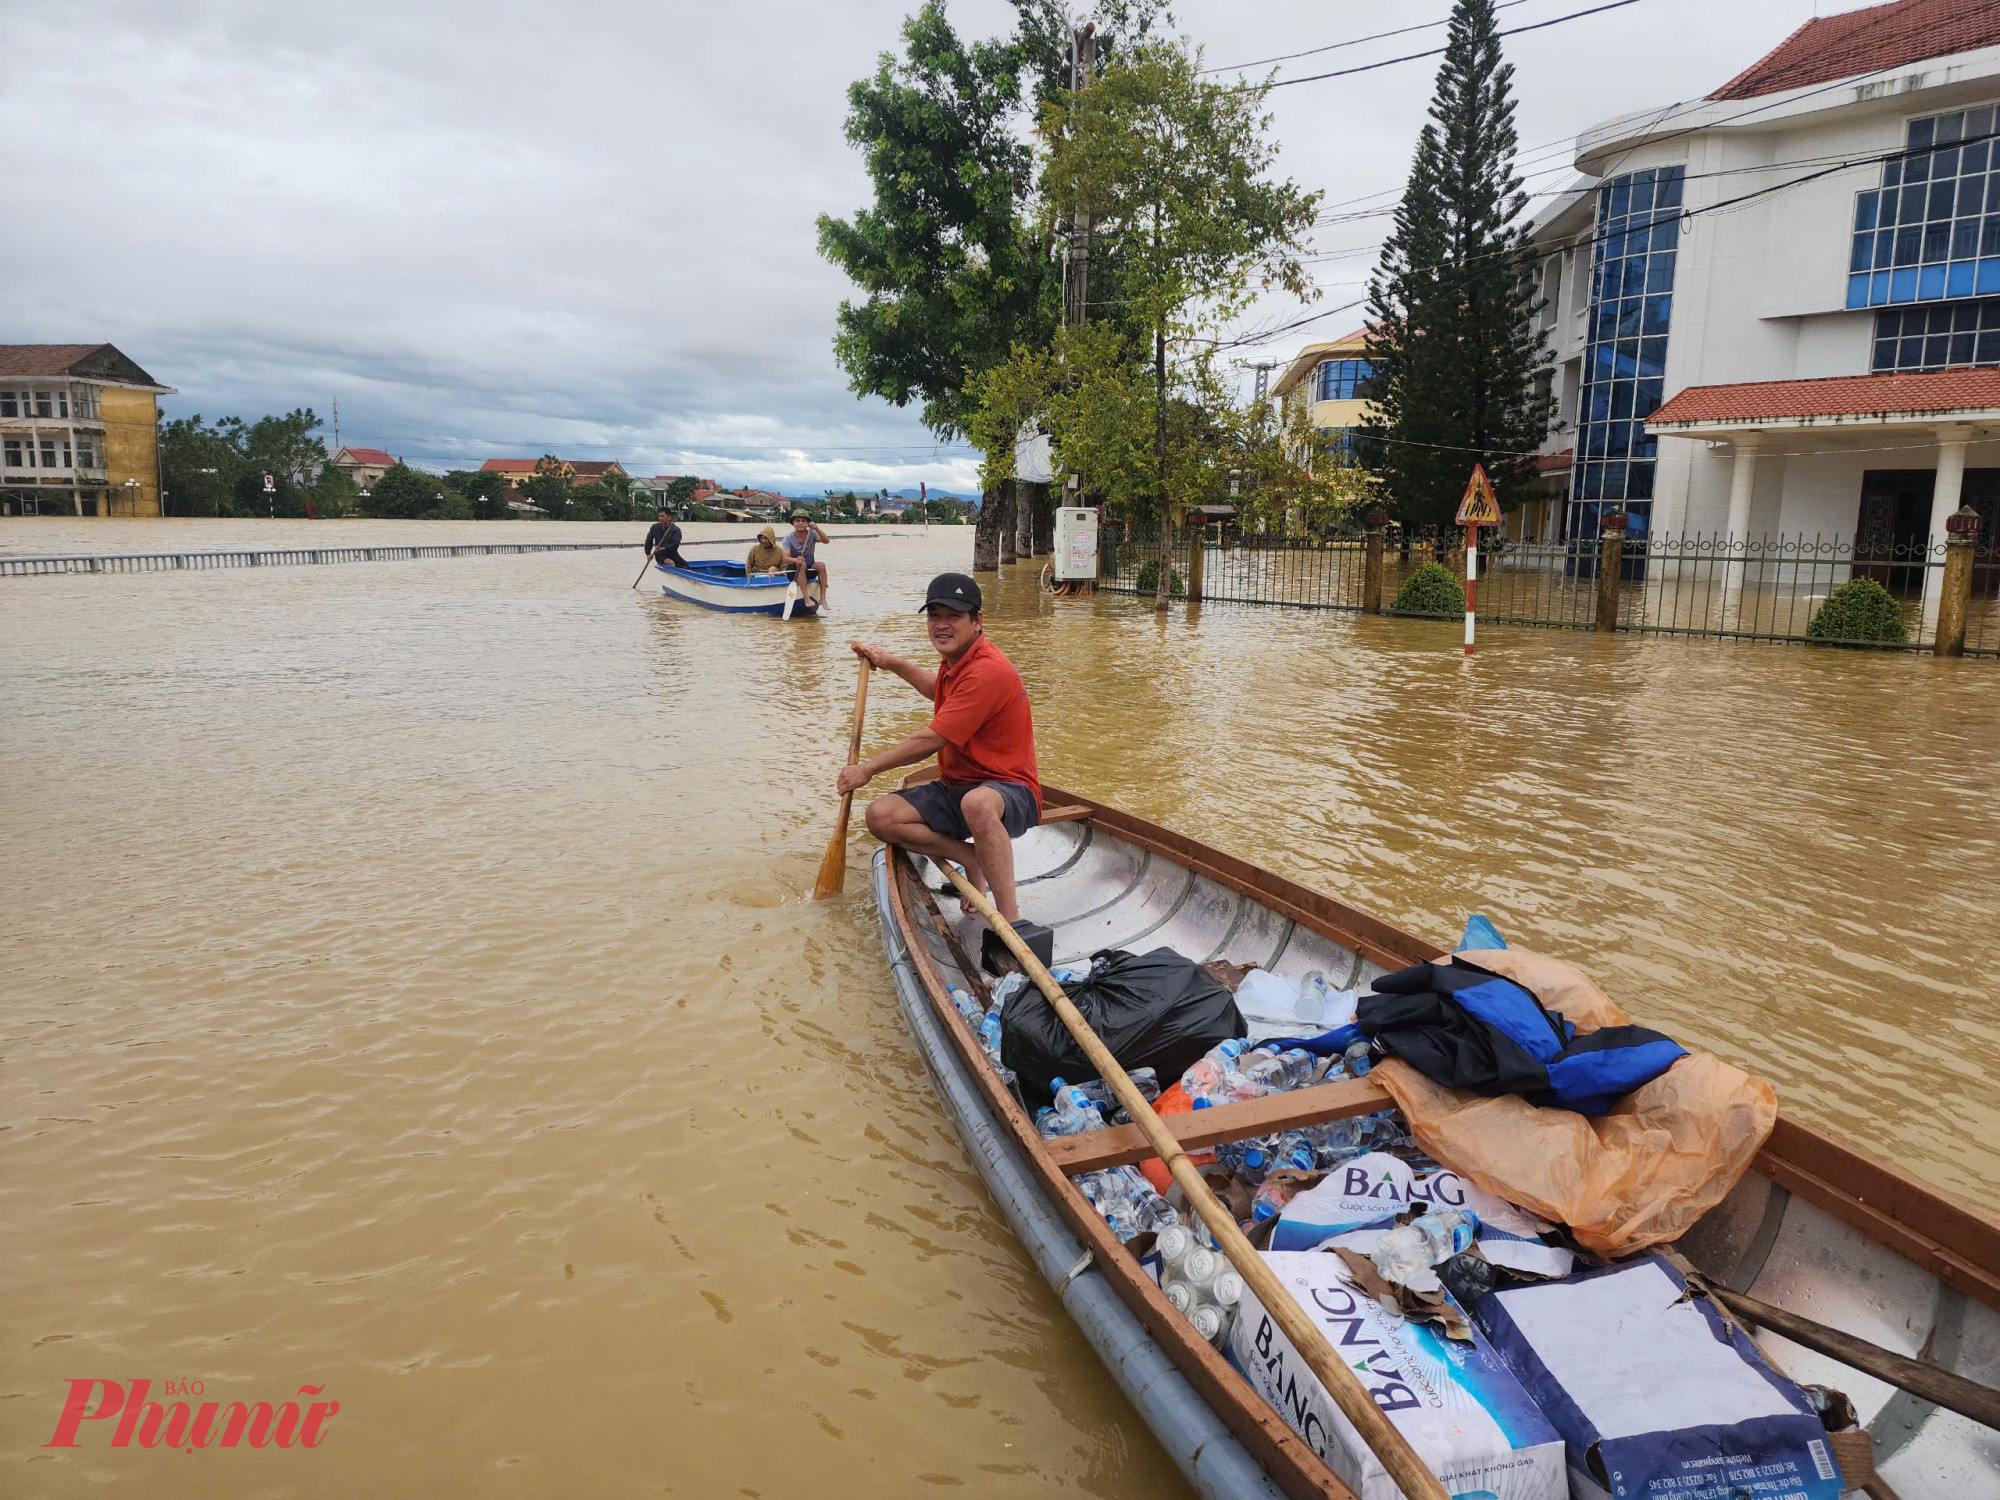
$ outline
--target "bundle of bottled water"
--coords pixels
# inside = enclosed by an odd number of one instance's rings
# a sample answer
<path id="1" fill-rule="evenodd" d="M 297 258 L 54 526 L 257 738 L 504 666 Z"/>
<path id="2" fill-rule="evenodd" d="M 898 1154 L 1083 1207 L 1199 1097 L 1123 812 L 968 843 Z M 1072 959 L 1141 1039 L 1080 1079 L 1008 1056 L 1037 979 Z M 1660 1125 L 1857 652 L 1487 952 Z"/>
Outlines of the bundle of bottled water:
<path id="1" fill-rule="evenodd" d="M 1107 1222 L 1122 1243 L 1142 1233 L 1163 1233 L 1180 1227 L 1178 1215 L 1134 1167 L 1124 1166 L 1083 1175 L 1075 1179 L 1077 1188 Z"/>
<path id="2" fill-rule="evenodd" d="M 1117 1103 L 1108 1086 L 1101 1078 L 1074 1085 L 1057 1078 L 1051 1081 L 1054 1103 L 1036 1112 L 1035 1123 L 1043 1138 L 1073 1135 L 1104 1128 L 1115 1123 L 1129 1123 L 1129 1116 Z M 1135 1087 L 1149 1102 L 1157 1098 L 1160 1092 L 1155 1070 L 1148 1067 L 1132 1071 L 1128 1076 Z"/>
<path id="3" fill-rule="evenodd" d="M 1160 1230 L 1154 1247 L 1161 1258 L 1161 1285 L 1164 1296 L 1191 1324 L 1200 1335 L 1213 1344 L 1219 1344 L 1229 1330 L 1245 1289 L 1241 1278 L 1217 1252 L 1205 1226 L 1198 1222 L 1193 1230 L 1177 1223 Z"/>

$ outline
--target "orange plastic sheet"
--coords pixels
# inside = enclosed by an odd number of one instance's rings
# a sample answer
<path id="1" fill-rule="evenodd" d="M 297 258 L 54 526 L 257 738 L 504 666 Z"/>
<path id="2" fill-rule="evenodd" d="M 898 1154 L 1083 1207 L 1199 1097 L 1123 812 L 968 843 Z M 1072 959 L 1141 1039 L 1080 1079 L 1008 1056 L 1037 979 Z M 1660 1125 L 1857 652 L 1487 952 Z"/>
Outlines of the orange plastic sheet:
<path id="1" fill-rule="evenodd" d="M 1517 1096 L 1490 1098 L 1442 1088 L 1399 1060 L 1387 1059 L 1369 1074 L 1394 1097 L 1421 1148 L 1489 1192 L 1569 1228 L 1580 1245 L 1601 1257 L 1618 1257 L 1675 1239 L 1735 1186 L 1774 1127 L 1778 1106 L 1772 1086 L 1709 1054 L 1691 1053 L 1600 1118 L 1531 1105 Z M 1513 980 L 1584 1032 L 1631 1021 L 1587 975 L 1558 960 L 1516 949 L 1467 952 L 1468 961 Z"/>

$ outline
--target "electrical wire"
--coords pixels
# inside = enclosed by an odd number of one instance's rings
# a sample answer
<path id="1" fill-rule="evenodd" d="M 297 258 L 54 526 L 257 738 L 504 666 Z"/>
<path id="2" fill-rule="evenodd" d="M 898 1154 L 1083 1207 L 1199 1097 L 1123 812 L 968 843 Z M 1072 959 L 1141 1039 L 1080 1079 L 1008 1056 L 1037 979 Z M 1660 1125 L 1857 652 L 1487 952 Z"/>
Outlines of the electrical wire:
<path id="1" fill-rule="evenodd" d="M 1311 75 L 1277 80 L 1268 83 L 1240 86 L 1245 91 L 1261 91 L 1312 82 L 1351 76 L 1411 61 L 1442 55 L 1449 47 L 1441 47 L 1368 64 Z M 1546 28 L 1638 3 L 1640 0 L 1608 0 L 1604 4 L 1540 22 L 1501 30 L 1494 33 L 1495 38 L 1510 36 Z"/>
<path id="2" fill-rule="evenodd" d="M 1440 19 L 1355 38 L 1297 52 L 1239 64 L 1206 68 L 1199 70 L 1202 74 L 1247 70 L 1356 46 L 1374 41 L 1431 29 L 1450 24 L 1451 16 Z M 1495 11 L 1526 3 L 1527 0 L 1502 0 L 1494 6 Z"/>

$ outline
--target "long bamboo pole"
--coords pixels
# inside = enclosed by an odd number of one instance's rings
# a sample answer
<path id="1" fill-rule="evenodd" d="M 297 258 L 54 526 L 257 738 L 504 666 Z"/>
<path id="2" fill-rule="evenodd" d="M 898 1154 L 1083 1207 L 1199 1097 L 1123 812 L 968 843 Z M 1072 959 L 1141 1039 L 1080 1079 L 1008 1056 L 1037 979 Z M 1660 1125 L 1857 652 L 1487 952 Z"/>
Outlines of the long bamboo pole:
<path id="1" fill-rule="evenodd" d="M 988 922 L 1032 979 L 1177 1182 L 1221 1250 L 1409 1500 L 1448 1500 L 1447 1491 L 1376 1405 L 1351 1368 L 1344 1363 L 1242 1233 L 1232 1215 L 1213 1195 L 1194 1164 L 1057 982 L 988 899 L 976 891 L 962 873 L 949 863 L 940 863 L 964 902 Z"/>

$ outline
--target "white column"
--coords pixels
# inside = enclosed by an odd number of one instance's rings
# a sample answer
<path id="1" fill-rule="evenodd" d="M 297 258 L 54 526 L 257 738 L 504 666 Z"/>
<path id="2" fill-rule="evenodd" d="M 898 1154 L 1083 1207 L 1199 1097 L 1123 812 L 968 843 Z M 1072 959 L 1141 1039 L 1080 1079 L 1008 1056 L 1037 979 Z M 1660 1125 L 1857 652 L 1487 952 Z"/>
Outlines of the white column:
<path id="1" fill-rule="evenodd" d="M 1733 442 L 1732 482 L 1723 540 L 1731 555 L 1724 570 L 1725 610 L 1732 610 L 1737 602 L 1744 579 L 1745 569 L 1742 557 L 1747 550 L 1749 518 L 1753 496 L 1758 456 L 1763 439 L 1763 433 L 1747 432 L 1736 436 Z"/>
<path id="2" fill-rule="evenodd" d="M 1940 546 L 1946 539 L 1946 520 L 1960 508 L 1967 447 L 1974 432 L 1969 424 L 1940 425 L 1936 430 L 1939 448 L 1928 540 L 1932 547 Z M 1942 569 L 1927 566 L 1924 571 L 1923 613 L 1927 629 L 1931 626 L 1941 591 Z"/>

